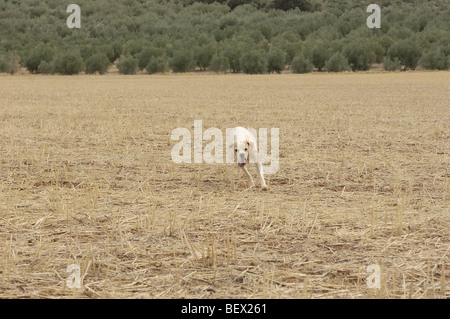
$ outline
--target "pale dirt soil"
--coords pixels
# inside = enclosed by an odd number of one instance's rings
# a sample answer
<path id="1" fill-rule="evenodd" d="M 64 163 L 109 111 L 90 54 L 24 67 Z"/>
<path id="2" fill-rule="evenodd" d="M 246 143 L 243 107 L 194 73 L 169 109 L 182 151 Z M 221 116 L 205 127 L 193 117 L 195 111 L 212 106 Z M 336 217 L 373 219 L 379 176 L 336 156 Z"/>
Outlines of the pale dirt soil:
<path id="1" fill-rule="evenodd" d="M 372 73 L 285 75 L 216 75 L 208 74 L 107 76 L 0 76 L 0 298 L 450 298 L 450 72 Z M 236 126 L 280 129 L 280 164 L 278 173 L 266 177 L 270 189 L 266 193 L 259 188 L 255 168 L 249 167 L 257 186 L 247 190 L 244 174 L 234 164 L 175 164 L 171 159 L 171 149 L 178 142 L 169 140 L 172 129 L 187 127 L 193 136 L 194 120 L 203 120 L 203 131 L 213 126 L 222 130 Z M 81 289 L 67 287 L 67 267 L 72 264 L 80 266 L 82 279 Z M 380 289 L 368 288 L 366 267 L 373 264 L 381 267 Z"/>

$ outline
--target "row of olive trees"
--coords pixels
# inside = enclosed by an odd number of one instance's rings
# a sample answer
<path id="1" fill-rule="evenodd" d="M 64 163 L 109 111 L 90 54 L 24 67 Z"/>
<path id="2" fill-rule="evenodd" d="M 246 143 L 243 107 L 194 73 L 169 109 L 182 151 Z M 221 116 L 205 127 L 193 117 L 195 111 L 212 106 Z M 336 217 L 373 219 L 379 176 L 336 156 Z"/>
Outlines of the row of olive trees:
<path id="1" fill-rule="evenodd" d="M 373 63 L 384 63 L 384 68 L 389 71 L 404 69 L 414 69 L 419 65 L 426 69 L 444 70 L 449 68 L 450 62 L 447 47 L 433 46 L 424 51 L 412 38 L 390 43 L 386 47 L 374 39 L 357 38 L 347 44 L 341 41 L 301 41 L 292 43 L 279 41 L 277 45 L 249 47 L 247 43 L 232 41 L 223 45 L 206 44 L 202 46 L 180 46 L 174 50 L 168 50 L 150 45 L 139 50 L 130 52 L 131 45 L 125 50 L 123 55 L 116 54 L 111 45 L 100 46 L 95 50 L 77 49 L 69 48 L 61 52 L 46 44 L 41 44 L 31 51 L 23 62 L 28 71 L 34 73 L 71 75 L 83 72 L 90 74 L 96 73 L 105 74 L 110 66 L 118 59 L 117 67 L 121 74 L 134 74 L 139 70 L 145 70 L 148 74 L 170 72 L 188 72 L 196 69 L 217 72 L 242 72 L 250 74 L 279 73 L 287 68 L 296 73 L 306 73 L 315 70 L 332 72 L 369 70 Z M 0 56 L 0 72 L 10 72 L 17 69 L 17 54 L 7 56 Z"/>
<path id="2" fill-rule="evenodd" d="M 55 0 L 25 0 L 0 2 L 0 71 L 15 72 L 19 63 L 33 73 L 75 74 L 80 72 L 104 74 L 111 64 L 119 62 L 119 72 L 134 73 L 143 69 L 149 73 L 173 71 L 184 72 L 196 69 L 224 72 L 238 72 L 255 73 L 280 72 L 286 68 L 297 70 L 298 64 L 307 70 L 368 70 L 373 63 L 384 63 L 386 70 L 413 69 L 419 65 L 431 69 L 449 69 L 450 30 L 445 13 L 449 5 L 443 0 L 434 0 L 432 5 L 421 5 L 398 0 L 380 1 L 382 8 L 382 28 L 371 30 L 364 24 L 368 14 L 358 0 L 339 2 L 328 0 L 302 1 L 313 5 L 314 10 L 307 10 L 294 1 L 278 1 L 279 6 L 290 4 L 297 9 L 285 11 L 273 7 L 276 1 L 256 0 L 243 4 L 239 1 L 200 1 L 118 0 L 113 3 L 106 0 L 91 1 L 77 0 L 82 9 L 82 28 L 77 30 L 68 29 L 65 25 L 65 7 Z"/>

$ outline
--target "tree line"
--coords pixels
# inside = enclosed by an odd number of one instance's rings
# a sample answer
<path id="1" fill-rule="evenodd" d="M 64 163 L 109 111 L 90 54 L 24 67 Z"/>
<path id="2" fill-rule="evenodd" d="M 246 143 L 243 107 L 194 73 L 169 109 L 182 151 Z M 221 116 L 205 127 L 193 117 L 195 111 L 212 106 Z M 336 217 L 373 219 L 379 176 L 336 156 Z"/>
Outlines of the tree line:
<path id="1" fill-rule="evenodd" d="M 168 72 L 186 72 L 196 70 L 208 70 L 212 72 L 278 73 L 288 69 L 295 73 L 322 71 L 332 72 L 369 70 L 374 63 L 382 63 L 386 71 L 416 69 L 419 65 L 426 69 L 447 70 L 450 66 L 450 2 L 446 0 L 421 1 L 379 0 L 377 4 L 381 7 L 381 28 L 370 29 L 366 24 L 368 2 L 353 0 L 340 1 L 324 0 L 218 0 L 214 1 L 174 0 L 170 1 L 146 0 L 89 1 L 85 0 L 73 0 L 81 7 L 81 29 L 71 29 L 66 26 L 67 4 L 57 0 L 5 0 L 0 3 L 0 72 L 15 73 L 23 66 L 31 73 L 53 74 L 106 73 L 111 65 L 116 63 L 120 74 L 135 74 L 139 69 L 149 74 Z"/>

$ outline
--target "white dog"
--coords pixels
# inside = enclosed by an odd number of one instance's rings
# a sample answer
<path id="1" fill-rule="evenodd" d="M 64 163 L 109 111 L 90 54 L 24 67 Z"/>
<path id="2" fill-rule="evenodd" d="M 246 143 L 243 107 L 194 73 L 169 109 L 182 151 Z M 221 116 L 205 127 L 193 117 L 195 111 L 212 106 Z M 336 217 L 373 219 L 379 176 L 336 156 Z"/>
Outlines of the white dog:
<path id="1" fill-rule="evenodd" d="M 236 154 L 238 166 L 244 171 L 248 178 L 249 183 L 250 187 L 255 186 L 254 182 L 251 176 L 246 167 L 246 164 L 249 163 L 249 159 L 252 163 L 256 163 L 262 189 L 267 191 L 267 186 L 265 182 L 263 172 L 263 168 L 261 163 L 258 157 L 257 145 L 255 136 L 249 132 L 246 128 L 242 127 L 235 127 L 229 131 L 229 136 L 227 136 L 227 141 L 235 141 L 228 146 L 233 149 Z"/>

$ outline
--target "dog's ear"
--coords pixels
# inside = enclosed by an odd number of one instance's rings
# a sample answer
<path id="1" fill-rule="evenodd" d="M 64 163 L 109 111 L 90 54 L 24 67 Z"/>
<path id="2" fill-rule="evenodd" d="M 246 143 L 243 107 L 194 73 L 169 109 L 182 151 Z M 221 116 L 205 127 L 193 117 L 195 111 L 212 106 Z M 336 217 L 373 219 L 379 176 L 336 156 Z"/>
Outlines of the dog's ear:
<path id="1" fill-rule="evenodd" d="M 245 140 L 245 144 L 248 149 L 251 149 L 252 147 L 252 143 L 251 143 L 248 135 L 247 135 Z"/>
<path id="2" fill-rule="evenodd" d="M 249 149 L 255 151 L 256 151 L 256 146 L 254 142 L 246 140 L 248 141 L 246 142 Z"/>

